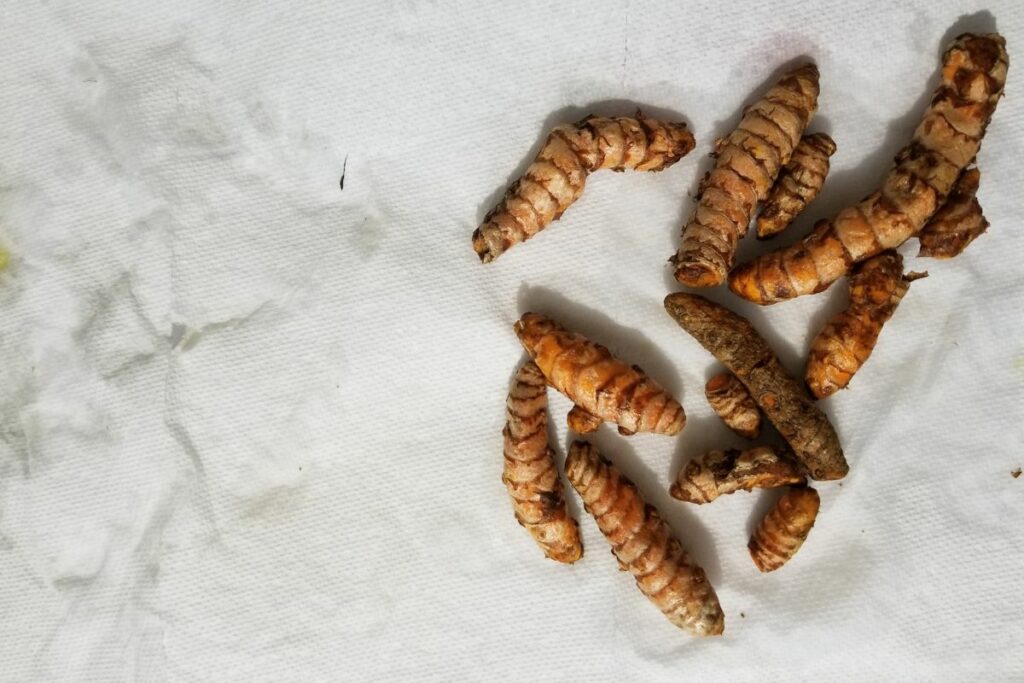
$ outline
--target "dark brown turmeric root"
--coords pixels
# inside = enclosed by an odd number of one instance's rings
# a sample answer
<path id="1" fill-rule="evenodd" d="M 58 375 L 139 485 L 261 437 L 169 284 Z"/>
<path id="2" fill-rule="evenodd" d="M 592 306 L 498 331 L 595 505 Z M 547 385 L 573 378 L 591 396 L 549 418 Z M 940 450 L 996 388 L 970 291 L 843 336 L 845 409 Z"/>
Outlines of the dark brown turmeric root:
<path id="1" fill-rule="evenodd" d="M 547 557 L 560 562 L 573 563 L 582 556 L 582 546 L 576 521 L 570 516 L 563 494 L 563 489 L 548 441 L 546 383 L 538 367 L 532 362 L 528 362 L 518 371 L 506 405 L 507 422 L 504 431 L 504 471 L 502 477 L 512 501 L 516 518 L 528 531 Z"/>
<path id="2" fill-rule="evenodd" d="M 802 545 L 814 524 L 820 505 L 820 499 L 816 490 L 806 487 L 796 487 L 786 492 L 775 506 L 762 521 L 748 543 L 748 548 L 755 564 L 761 572 L 771 572 L 781 567 L 795 555 Z"/>
<path id="3" fill-rule="evenodd" d="M 986 231 L 989 225 L 976 196 L 980 181 L 980 173 L 976 166 L 963 171 L 946 202 L 925 226 L 919 235 L 920 247 L 918 256 L 945 259 L 952 258 L 960 254 L 972 241 Z"/>
<path id="4" fill-rule="evenodd" d="M 813 479 L 841 479 L 849 470 L 834 428 L 801 385 L 788 374 L 768 344 L 745 319 L 723 307 L 697 295 L 686 293 L 674 293 L 665 298 L 665 307 L 678 324 L 699 342 L 743 382 L 768 419 L 775 425 Z"/>
<path id="5" fill-rule="evenodd" d="M 761 414 L 756 404 L 744 384 L 729 371 L 712 377 L 705 385 L 705 395 L 714 412 L 735 432 L 748 439 L 754 439 L 760 434 Z"/>
<path id="6" fill-rule="evenodd" d="M 742 451 L 732 449 L 710 451 L 699 460 L 692 460 L 681 469 L 670 490 L 671 496 L 685 502 L 700 504 L 711 502 L 720 496 L 730 494 L 740 490 L 749 491 L 755 488 L 777 488 L 783 486 L 803 483 L 806 477 L 800 467 L 788 452 L 769 446 L 759 446 Z"/>
<path id="7" fill-rule="evenodd" d="M 770 237 L 784 230 L 819 194 L 830 168 L 830 157 L 836 150 L 835 142 L 827 134 L 817 133 L 802 138 L 789 161 L 780 173 L 756 221 L 757 235 L 760 239 Z"/>
<path id="8" fill-rule="evenodd" d="M 810 235 L 791 246 L 768 253 L 735 268 L 729 275 L 729 289 L 744 299 L 764 305 L 822 291 L 859 263 L 887 249 L 894 249 L 919 232 L 945 202 L 961 172 L 975 159 L 987 126 L 1003 92 L 1008 62 L 1004 40 L 999 34 L 979 35 L 965 34 L 957 38 L 944 54 L 940 85 L 911 142 L 896 156 L 896 165 L 885 178 L 881 188 L 856 205 L 840 212 L 832 221 L 820 221 Z"/>
<path id="9" fill-rule="evenodd" d="M 747 233 L 752 215 L 758 203 L 766 198 L 780 171 L 788 162 L 817 106 L 819 73 L 815 65 L 806 64 L 785 74 L 762 98 L 746 109 L 737 129 L 716 144 L 716 163 L 702 182 L 694 213 L 683 229 L 681 246 L 671 260 L 675 265 L 675 278 L 682 284 L 694 287 L 710 287 L 722 284 L 731 265 L 738 242 Z"/>
<path id="10" fill-rule="evenodd" d="M 669 167 L 692 150 L 695 141 L 684 123 L 664 122 L 644 117 L 638 113 L 636 118 L 608 118 L 589 116 L 578 123 L 558 126 L 550 134 L 535 160 L 520 179 L 513 183 L 500 203 L 487 214 L 482 225 L 473 233 L 473 246 L 483 263 L 492 261 L 511 247 L 532 237 L 556 219 L 581 196 L 587 175 L 600 169 L 658 171 Z"/>
<path id="11" fill-rule="evenodd" d="M 886 251 L 858 265 L 850 279 L 850 300 L 848 308 L 835 316 L 815 338 L 811 343 L 805 378 L 808 387 L 815 398 L 825 398 L 845 387 L 871 354 L 884 324 L 892 315 L 908 290 L 910 282 L 925 275 L 915 273 L 904 276 L 902 270 L 902 257 L 894 251 Z"/>
<path id="12" fill-rule="evenodd" d="M 546 316 L 534 313 L 525 313 L 515 325 L 515 330 L 523 346 L 535 361 L 550 385 L 564 394 L 583 411 L 606 421 L 618 424 L 622 433 L 649 432 L 670 435 L 678 434 L 686 423 L 682 406 L 636 366 L 631 366 L 613 357 L 608 349 L 562 327 Z"/>
<path id="13" fill-rule="evenodd" d="M 621 568 L 628 570 L 634 577 L 638 587 L 673 624 L 699 636 L 720 635 L 724 628 L 724 617 L 716 594 L 702 569 L 692 562 L 656 509 L 644 503 L 635 485 L 606 460 L 588 443 L 576 440 L 570 448 L 566 463 L 566 476 L 583 499 L 586 510 L 593 515 L 600 530 L 609 541 Z"/>

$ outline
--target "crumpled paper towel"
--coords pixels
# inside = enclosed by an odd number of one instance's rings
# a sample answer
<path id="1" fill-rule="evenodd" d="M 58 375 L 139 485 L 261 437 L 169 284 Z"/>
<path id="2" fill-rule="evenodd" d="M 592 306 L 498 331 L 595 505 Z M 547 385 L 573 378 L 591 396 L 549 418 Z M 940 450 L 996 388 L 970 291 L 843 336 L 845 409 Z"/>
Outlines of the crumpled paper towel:
<path id="1" fill-rule="evenodd" d="M 940 49 L 959 31 L 999 28 L 1015 61 L 1024 46 L 1024 17 L 1013 2 L 815 3 L 417 3 L 211 3 L 136 0 L 122 3 L 15 3 L 5 9 L 0 27 L 3 140 L 0 162 L 0 240 L 13 258 L 0 286 L 0 664 L 2 680 L 159 681 L 516 680 L 1021 680 L 1024 627 L 1024 481 L 1009 474 L 1024 463 L 1024 336 L 1020 174 L 1024 112 L 1016 65 L 980 155 L 982 204 L 993 227 L 954 262 L 908 260 L 932 276 L 915 284 L 851 389 L 827 401 L 853 469 L 847 480 L 819 487 L 824 501 L 817 525 L 795 562 L 773 575 L 760 576 L 747 556 L 746 537 L 774 494 L 737 494 L 700 509 L 670 500 L 666 487 L 683 462 L 706 449 L 740 443 L 711 415 L 701 391 L 716 362 L 663 313 L 661 299 L 676 288 L 667 264 L 713 141 L 736 124 L 738 112 L 788 64 L 809 55 L 821 68 L 820 112 L 811 129 L 829 131 L 839 144 L 825 192 L 783 242 L 873 189 L 917 121 L 936 82 Z M 593 439 L 657 505 L 713 581 L 727 616 L 725 637 L 698 641 L 672 627 L 634 588 L 577 502 L 587 555 L 573 568 L 546 561 L 515 522 L 500 481 L 502 405 L 521 352 L 510 325 L 527 308 L 548 313 L 640 365 L 683 400 L 690 422 L 679 439 L 644 434 L 626 440 L 605 426 Z M 694 153 L 663 174 L 596 174 L 579 202 L 543 235 L 483 267 L 469 245 L 473 227 L 530 159 L 550 126 L 590 113 L 629 114 L 636 109 L 687 119 L 699 141 Z M 797 373 L 810 337 L 846 297 L 840 287 L 760 311 L 719 290 L 713 296 L 749 316 Z M 565 399 L 552 396 L 552 423 L 560 459 L 566 446 Z M 740 258 L 765 248 L 750 239 Z"/>

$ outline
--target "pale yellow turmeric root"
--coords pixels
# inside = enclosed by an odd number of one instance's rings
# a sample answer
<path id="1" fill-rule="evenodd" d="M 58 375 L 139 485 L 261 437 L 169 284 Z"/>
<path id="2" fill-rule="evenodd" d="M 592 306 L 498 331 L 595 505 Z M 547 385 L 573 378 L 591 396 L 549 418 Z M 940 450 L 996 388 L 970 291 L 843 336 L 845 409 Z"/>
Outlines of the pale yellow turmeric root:
<path id="1" fill-rule="evenodd" d="M 758 446 L 742 451 L 731 449 L 710 451 L 698 460 L 692 460 L 680 470 L 670 490 L 671 496 L 685 502 L 700 504 L 711 502 L 721 496 L 742 490 L 749 491 L 755 488 L 773 488 L 805 482 L 804 472 L 788 450 L 767 446 Z"/>
<path id="2" fill-rule="evenodd" d="M 761 424 L 761 413 L 748 389 L 736 376 L 728 371 L 714 376 L 705 384 L 705 395 L 714 412 L 734 431 L 745 438 L 754 439 L 759 435 Z"/>

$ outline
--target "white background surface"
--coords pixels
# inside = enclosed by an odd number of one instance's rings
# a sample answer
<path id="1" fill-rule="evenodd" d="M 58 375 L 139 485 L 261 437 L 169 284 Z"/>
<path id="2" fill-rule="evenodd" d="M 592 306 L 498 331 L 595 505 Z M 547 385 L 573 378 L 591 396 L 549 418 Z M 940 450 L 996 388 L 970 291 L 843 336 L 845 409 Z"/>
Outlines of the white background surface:
<path id="1" fill-rule="evenodd" d="M 1022 461 L 1024 378 L 1021 171 L 1023 16 L 1014 2 L 916 2 L 897 9 L 854 3 L 771 2 L 730 9 L 715 3 L 370 3 L 217 3 L 142 0 L 122 3 L 9 3 L 0 12 L 0 241 L 14 256 L 0 289 L 0 680 L 122 681 L 493 680 L 1021 680 L 1024 481 L 1009 475 Z M 907 261 L 932 276 L 915 284 L 851 389 L 827 402 L 853 469 L 841 486 L 823 484 L 819 522 L 795 562 L 773 575 L 758 575 L 745 548 L 748 533 L 773 496 L 738 494 L 700 509 L 670 500 L 666 487 L 683 462 L 709 448 L 741 444 L 712 416 L 701 391 L 715 361 L 662 312 L 662 297 L 675 288 L 667 262 L 714 139 L 736 125 L 738 111 L 796 58 L 811 56 L 821 69 L 820 110 L 810 129 L 830 132 L 839 144 L 825 193 L 782 243 L 872 190 L 917 122 L 936 82 L 940 50 L 957 32 L 996 28 L 1007 36 L 1010 82 L 980 154 L 980 200 L 993 227 L 955 262 Z M 547 312 L 641 366 L 683 400 L 690 422 L 681 437 L 620 437 L 605 425 L 594 440 L 660 508 L 716 586 L 727 617 L 725 637 L 701 642 L 673 628 L 618 570 L 590 517 L 580 517 L 587 555 L 570 569 L 545 560 L 513 518 L 500 478 L 503 400 L 521 353 L 510 324 L 528 309 Z M 636 108 L 687 119 L 699 142 L 696 151 L 664 174 L 595 174 L 582 200 L 543 235 L 483 267 L 469 245 L 473 227 L 534 154 L 549 127 L 590 113 L 629 114 Z M 841 285 L 824 294 L 756 311 L 721 290 L 714 296 L 749 315 L 797 373 L 810 337 L 846 297 Z M 564 454 L 566 400 L 552 396 L 554 440 Z M 742 258 L 764 247 L 750 239 Z"/>

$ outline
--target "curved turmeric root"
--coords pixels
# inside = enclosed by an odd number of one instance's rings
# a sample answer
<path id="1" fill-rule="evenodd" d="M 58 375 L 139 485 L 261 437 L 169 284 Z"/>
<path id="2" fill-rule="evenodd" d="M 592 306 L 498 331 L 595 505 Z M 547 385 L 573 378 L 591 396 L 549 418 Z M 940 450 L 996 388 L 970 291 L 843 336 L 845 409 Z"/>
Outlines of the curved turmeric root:
<path id="1" fill-rule="evenodd" d="M 603 420 L 597 416 L 593 415 L 577 405 L 574 405 L 567 415 L 567 423 L 569 428 L 573 431 L 579 434 L 585 434 L 594 432 L 599 428 Z"/>
<path id="2" fill-rule="evenodd" d="M 956 39 L 943 56 L 942 82 L 910 143 L 896 156 L 896 165 L 885 178 L 881 188 L 860 203 L 842 211 L 831 221 L 820 221 L 809 236 L 789 247 L 776 250 L 735 268 L 729 276 L 729 289 L 746 300 L 765 305 L 824 290 L 849 271 L 852 265 L 899 245 L 919 232 L 946 199 L 962 170 L 975 158 L 990 119 L 1003 92 L 1008 62 L 1004 39 L 997 34 L 981 35 L 965 34 Z"/>
<path id="3" fill-rule="evenodd" d="M 817 106 L 819 73 L 815 65 L 807 64 L 788 72 L 765 95 L 746 110 L 737 129 L 716 144 L 716 164 L 702 182 L 694 213 L 683 229 L 681 246 L 671 260 L 675 265 L 675 278 L 682 284 L 694 287 L 711 287 L 722 283 L 731 265 L 738 241 L 746 234 L 756 205 L 765 199 L 779 172 L 788 162 Z"/>
<path id="4" fill-rule="evenodd" d="M 634 577 L 638 587 L 665 615 L 676 626 L 700 636 L 720 635 L 724 628 L 724 616 L 717 597 L 702 568 L 693 563 L 655 508 L 644 503 L 634 484 L 605 459 L 588 443 L 576 440 L 570 448 L 566 463 L 566 476 L 583 499 L 586 510 L 593 515 L 599 528 L 608 540 L 621 568 L 628 570 Z"/>
<path id="5" fill-rule="evenodd" d="M 696 294 L 676 293 L 667 296 L 664 301 L 666 309 L 679 325 L 691 335 L 744 383 L 754 400 L 792 448 L 795 456 L 815 479 L 839 479 L 846 475 L 848 467 L 836 433 L 828 419 L 798 382 L 788 374 L 768 344 L 745 318 Z"/>
<path id="6" fill-rule="evenodd" d="M 563 563 L 573 563 L 582 556 L 582 546 L 576 521 L 570 516 L 563 494 L 562 484 L 548 442 L 546 382 L 538 367 L 531 361 L 519 368 L 506 405 L 507 422 L 504 431 L 504 471 L 502 477 L 512 501 L 516 519 L 531 535 L 547 557 Z"/>
<path id="7" fill-rule="evenodd" d="M 790 160 L 782 170 L 756 221 L 757 235 L 759 239 L 770 237 L 784 230 L 819 194 L 830 168 L 830 156 L 836 151 L 836 144 L 828 134 L 818 133 L 802 137 Z"/>
<path id="8" fill-rule="evenodd" d="M 958 255 L 976 238 L 986 231 L 989 224 L 976 197 L 980 181 L 980 172 L 975 166 L 963 172 L 946 202 L 925 226 L 919 235 L 920 247 L 918 256 L 945 259 L 952 258 Z"/>
<path id="9" fill-rule="evenodd" d="M 768 446 L 758 446 L 741 452 L 735 449 L 709 451 L 698 461 L 693 459 L 681 469 L 670 489 L 670 494 L 679 500 L 696 504 L 708 503 L 723 495 L 730 494 L 740 490 L 749 491 L 755 488 L 776 488 L 781 486 L 804 483 L 806 476 L 788 452 Z"/>
<path id="10" fill-rule="evenodd" d="M 618 424 L 622 433 L 649 432 L 670 435 L 678 434 L 686 424 L 683 407 L 636 366 L 630 366 L 613 357 L 608 349 L 562 327 L 546 316 L 534 313 L 525 313 L 515 325 L 515 331 L 524 347 L 537 364 L 550 384 L 565 395 L 584 411 L 603 420 Z"/>
<path id="11" fill-rule="evenodd" d="M 695 140 L 684 123 L 666 122 L 644 117 L 638 111 L 637 118 L 607 118 L 590 116 L 575 124 L 561 125 L 552 130 L 538 155 L 522 177 L 512 184 L 499 204 L 487 214 L 482 225 L 473 233 L 473 247 L 484 264 L 494 260 L 511 247 L 532 237 L 560 216 L 582 194 L 587 174 L 601 169 L 659 171 L 669 167 L 692 150 Z"/>
<path id="12" fill-rule="evenodd" d="M 819 494 L 813 488 L 799 487 L 788 490 L 772 510 L 764 518 L 749 541 L 748 548 L 755 564 L 761 572 L 771 572 L 781 567 L 797 553 L 813 526 L 820 506 Z"/>
<path id="13" fill-rule="evenodd" d="M 809 390 L 819 399 L 827 397 L 845 387 L 871 354 L 884 324 L 893 314 L 908 290 L 910 282 L 924 276 L 919 274 L 902 275 L 902 257 L 894 251 L 887 251 L 859 264 L 850 278 L 850 302 L 848 308 L 835 316 L 815 338 L 811 344 L 805 378 Z"/>
<path id="14" fill-rule="evenodd" d="M 748 439 L 754 439 L 760 434 L 761 414 L 749 391 L 737 377 L 728 371 L 712 377 L 705 385 L 705 395 L 714 412 L 735 432 Z"/>

